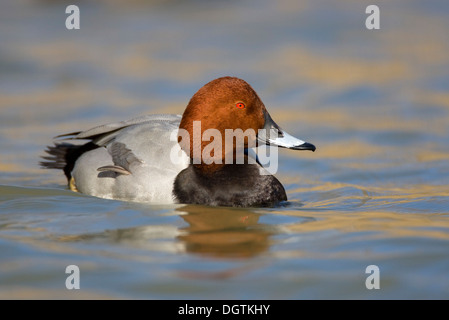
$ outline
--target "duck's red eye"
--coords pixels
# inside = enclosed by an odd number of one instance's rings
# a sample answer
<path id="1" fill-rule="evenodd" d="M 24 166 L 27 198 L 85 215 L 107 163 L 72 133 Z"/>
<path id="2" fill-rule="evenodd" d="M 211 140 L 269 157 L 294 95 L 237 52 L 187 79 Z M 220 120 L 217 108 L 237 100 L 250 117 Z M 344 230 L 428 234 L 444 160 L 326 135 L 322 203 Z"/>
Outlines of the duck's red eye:
<path id="1" fill-rule="evenodd" d="M 241 102 L 237 102 L 239 103 L 236 103 L 236 107 L 240 109 L 241 109 L 245 108 L 245 104 Z"/>

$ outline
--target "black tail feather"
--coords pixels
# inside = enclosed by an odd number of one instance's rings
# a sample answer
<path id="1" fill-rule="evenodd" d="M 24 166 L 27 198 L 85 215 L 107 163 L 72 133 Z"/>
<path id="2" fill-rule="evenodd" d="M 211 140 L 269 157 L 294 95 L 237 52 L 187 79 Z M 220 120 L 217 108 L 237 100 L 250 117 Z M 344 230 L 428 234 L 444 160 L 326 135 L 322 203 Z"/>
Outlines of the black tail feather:
<path id="1" fill-rule="evenodd" d="M 48 146 L 45 152 L 50 156 L 42 156 L 43 159 L 49 161 L 41 161 L 40 164 L 42 168 L 51 169 L 62 169 L 69 182 L 71 178 L 71 173 L 74 167 L 76 160 L 84 153 L 91 150 L 98 148 L 99 146 L 91 142 L 89 142 L 83 145 L 76 145 L 68 143 L 62 142 L 64 143 L 57 143 L 53 146 Z"/>

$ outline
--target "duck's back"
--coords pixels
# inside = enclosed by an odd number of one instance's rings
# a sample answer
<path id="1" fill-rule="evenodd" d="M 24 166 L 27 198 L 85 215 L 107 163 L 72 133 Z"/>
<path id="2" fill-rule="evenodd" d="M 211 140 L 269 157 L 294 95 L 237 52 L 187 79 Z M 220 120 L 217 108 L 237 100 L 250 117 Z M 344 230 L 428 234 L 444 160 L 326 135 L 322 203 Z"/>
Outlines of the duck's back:
<path id="1" fill-rule="evenodd" d="M 90 139 L 90 143 L 98 147 L 83 153 L 74 162 L 71 174 L 71 184 L 73 188 L 82 193 L 104 198 L 161 203 L 173 203 L 173 184 L 177 174 L 188 166 L 189 158 L 181 151 L 176 139 L 180 118 L 176 115 L 160 115 L 137 118 L 127 121 L 96 127 L 86 131 L 75 134 L 71 139 Z M 171 155 L 177 155 L 176 161 L 172 161 Z"/>

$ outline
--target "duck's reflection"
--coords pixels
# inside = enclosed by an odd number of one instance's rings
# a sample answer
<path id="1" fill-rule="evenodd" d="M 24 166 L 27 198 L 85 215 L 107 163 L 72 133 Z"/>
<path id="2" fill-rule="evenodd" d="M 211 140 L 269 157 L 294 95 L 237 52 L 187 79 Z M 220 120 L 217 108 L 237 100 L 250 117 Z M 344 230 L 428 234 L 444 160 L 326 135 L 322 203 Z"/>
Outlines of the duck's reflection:
<path id="1" fill-rule="evenodd" d="M 184 243 L 186 252 L 213 257 L 228 258 L 245 258 L 255 256 L 268 250 L 269 246 L 269 238 L 272 233 L 259 222 L 260 215 L 248 209 L 224 208 L 222 207 L 218 208 L 192 205 L 183 207 L 178 209 L 184 221 L 188 223 L 188 226 L 181 228 L 182 233 L 176 237 Z"/>
<path id="2" fill-rule="evenodd" d="M 164 223 L 160 224 L 142 225 L 135 227 L 105 230 L 101 232 L 86 233 L 74 235 L 62 235 L 51 238 L 57 238 L 58 242 L 100 242 L 153 251 L 166 252 L 190 253 L 217 258 L 248 258 L 256 256 L 268 250 L 270 244 L 269 238 L 275 231 L 267 225 L 259 223 L 260 214 L 256 213 L 250 209 L 243 209 L 218 207 L 211 207 L 191 205 L 185 205 L 174 210 L 187 224 L 177 222 L 168 224 Z"/>

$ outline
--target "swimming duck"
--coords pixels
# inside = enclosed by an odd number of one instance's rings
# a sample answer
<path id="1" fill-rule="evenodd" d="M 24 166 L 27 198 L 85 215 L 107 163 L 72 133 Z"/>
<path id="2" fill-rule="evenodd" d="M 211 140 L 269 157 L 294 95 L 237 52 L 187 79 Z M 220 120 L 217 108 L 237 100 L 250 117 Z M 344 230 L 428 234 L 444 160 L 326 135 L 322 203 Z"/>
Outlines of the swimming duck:
<path id="1" fill-rule="evenodd" d="M 315 146 L 289 135 L 274 122 L 254 89 L 244 80 L 233 77 L 222 77 L 207 83 L 194 94 L 182 115 L 148 115 L 125 121 L 98 126 L 89 130 L 56 136 L 65 142 L 58 142 L 44 150 L 50 155 L 41 157 L 48 161 L 41 162 L 42 168 L 63 169 L 71 190 L 103 198 L 158 203 L 176 203 L 242 207 L 259 206 L 270 206 L 288 199 L 285 190 L 279 180 L 262 167 L 257 155 L 251 152 L 253 146 L 264 144 L 297 150 L 315 150 Z M 239 146 L 237 137 L 230 139 L 226 138 L 229 130 L 244 133 Z M 88 140 L 83 144 L 66 142 L 68 140 Z"/>

